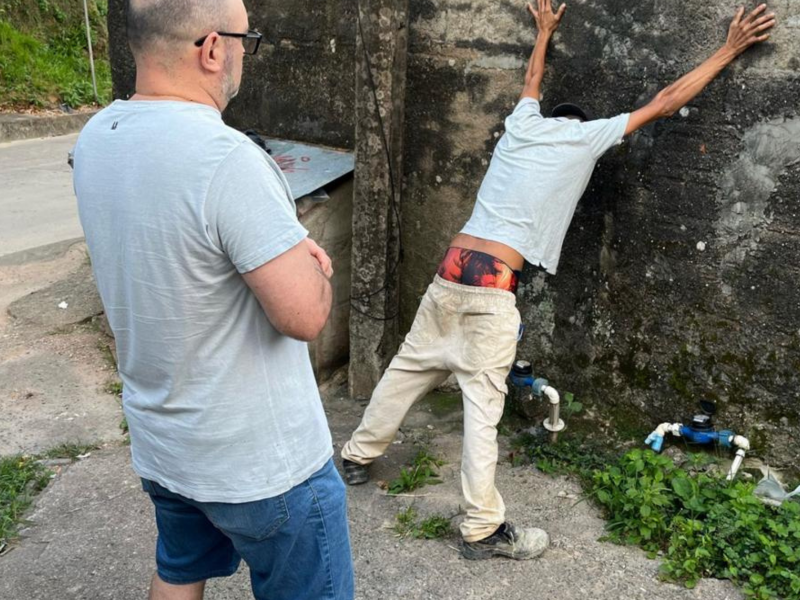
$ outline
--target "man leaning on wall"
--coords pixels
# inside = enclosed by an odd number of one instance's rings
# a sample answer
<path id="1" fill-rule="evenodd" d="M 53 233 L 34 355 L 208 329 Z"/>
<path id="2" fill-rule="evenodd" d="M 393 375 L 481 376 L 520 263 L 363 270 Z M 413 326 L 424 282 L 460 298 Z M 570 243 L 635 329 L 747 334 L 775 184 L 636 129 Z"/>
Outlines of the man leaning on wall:
<path id="1" fill-rule="evenodd" d="M 239 89 L 244 56 L 257 52 L 261 34 L 248 30 L 248 16 L 242 0 L 130 0 L 127 13 L 129 42 L 137 65 L 136 94 L 128 101 L 116 101 L 88 122 L 76 145 L 74 184 L 96 282 L 116 340 L 125 414 L 130 430 L 133 465 L 154 505 L 158 536 L 150 599 L 202 599 L 206 579 L 234 574 L 242 558 L 249 565 L 253 595 L 258 599 L 348 599 L 353 597 L 353 578 L 344 486 L 332 463 L 332 441 L 305 345 L 324 327 L 331 307 L 331 262 L 298 222 L 289 186 L 275 163 L 244 135 L 224 125 L 220 114 Z"/>
<path id="2" fill-rule="evenodd" d="M 454 373 L 463 392 L 464 428 L 461 474 L 466 514 L 461 526 L 463 556 L 469 559 L 486 559 L 499 556 L 523 560 L 541 555 L 549 545 L 549 535 L 539 527 L 521 528 L 506 520 L 505 504 L 494 482 L 498 457 L 497 426 L 503 412 L 507 377 L 516 353 L 520 322 L 515 295 L 521 270 L 525 261 L 555 276 L 563 242 L 578 202 L 587 187 L 597 161 L 610 148 L 641 127 L 672 115 L 698 95 L 722 70 L 749 47 L 766 40 L 776 20 L 763 3 L 747 14 L 742 7 L 736 12 L 724 44 L 703 63 L 661 91 L 645 107 L 607 119 L 591 120 L 579 106 L 565 103 L 556 107 L 551 117 L 541 115 L 540 100 L 548 44 L 566 12 L 565 3 L 553 10 L 552 0 L 537 0 L 537 6 L 527 5 L 539 31 L 528 65 L 519 102 L 505 121 L 505 133 L 498 142 L 469 220 L 451 243 L 421 303 L 409 333 L 376 388 L 360 424 L 341 451 L 347 484 L 362 484 L 369 480 L 368 466 L 386 451 L 411 406 Z"/>

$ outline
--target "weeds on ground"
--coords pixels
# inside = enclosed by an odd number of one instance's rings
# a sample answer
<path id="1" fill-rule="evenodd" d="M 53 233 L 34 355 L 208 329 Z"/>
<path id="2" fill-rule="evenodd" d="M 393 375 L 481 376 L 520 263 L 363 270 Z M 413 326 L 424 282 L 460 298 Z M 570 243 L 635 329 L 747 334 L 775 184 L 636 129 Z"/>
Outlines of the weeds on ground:
<path id="1" fill-rule="evenodd" d="M 23 514 L 30 506 L 36 494 L 45 488 L 53 474 L 41 461 L 47 459 L 65 459 L 78 460 L 99 447 L 95 444 L 77 443 L 65 443 L 38 455 L 32 456 L 17 455 L 0 458 L 0 550 L 15 536 Z"/>
<path id="2" fill-rule="evenodd" d="M 661 551 L 665 559 L 660 572 L 664 579 L 684 582 L 687 587 L 694 587 L 702 576 L 730 579 L 743 587 L 746 596 L 760 600 L 779 599 L 800 600 L 800 504 L 788 501 L 778 508 L 766 506 L 753 493 L 756 484 L 738 479 L 728 483 L 723 477 L 691 472 L 677 467 L 670 458 L 637 449 L 627 453 L 614 466 L 593 473 L 591 493 L 605 510 L 608 518 L 608 539 L 616 542 L 641 545 L 653 557 Z"/>
<path id="3" fill-rule="evenodd" d="M 18 525 L 24 513 L 30 506 L 35 495 L 47 485 L 51 474 L 44 466 L 37 462 L 37 457 L 15 456 L 0 458 L 0 550 L 12 538 L 16 535 Z"/>
<path id="4" fill-rule="evenodd" d="M 428 539 L 436 539 L 449 536 L 453 531 L 450 521 L 447 517 L 438 514 L 432 515 L 420 521 L 416 510 L 411 505 L 407 508 L 396 515 L 396 522 L 393 529 L 399 538 Z"/>
<path id="5" fill-rule="evenodd" d="M 431 454 L 425 449 L 421 449 L 408 468 L 402 468 L 399 477 L 389 482 L 387 490 L 389 494 L 393 495 L 410 492 L 418 489 L 426 485 L 442 483 L 435 469 L 443 465 L 445 461 L 442 461 Z"/>
<path id="6" fill-rule="evenodd" d="M 122 382 L 115 380 L 111 380 L 106 386 L 105 391 L 110 394 L 118 397 L 122 397 L 123 387 Z"/>
<path id="7" fill-rule="evenodd" d="M 74 461 L 84 457 L 92 451 L 100 447 L 96 444 L 83 443 L 79 442 L 73 443 L 65 443 L 50 449 L 35 458 L 40 459 L 52 459 L 67 458 Z"/>
<path id="8" fill-rule="evenodd" d="M 726 578 L 741 586 L 746 596 L 758 600 L 800 600 L 800 503 L 789 501 L 777 508 L 764 505 L 753 493 L 756 484 L 739 478 L 731 482 L 725 480 L 723 474 L 704 473 L 703 468 L 717 459 L 707 454 L 689 454 L 684 468 L 676 466 L 670 458 L 648 450 L 634 449 L 619 457 L 566 439 L 554 445 L 543 444 L 531 436 L 517 441 L 539 468 L 550 473 L 573 473 L 581 480 L 586 495 L 600 506 L 608 522 L 605 539 L 617 543 L 638 545 L 648 552 L 650 558 L 663 558 L 660 574 L 664 580 L 680 582 L 692 589 L 702 577 Z"/>

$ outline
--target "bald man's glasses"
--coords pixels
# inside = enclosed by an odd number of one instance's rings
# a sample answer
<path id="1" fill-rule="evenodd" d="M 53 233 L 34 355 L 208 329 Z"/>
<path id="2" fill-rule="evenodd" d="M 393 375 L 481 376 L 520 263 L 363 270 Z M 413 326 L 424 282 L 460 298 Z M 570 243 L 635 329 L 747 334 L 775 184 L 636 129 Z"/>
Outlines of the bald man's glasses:
<path id="1" fill-rule="evenodd" d="M 244 49 L 244 53 L 247 55 L 255 55 L 260 45 L 262 38 L 262 34 L 256 31 L 251 30 L 246 33 L 215 32 L 220 36 L 227 37 L 241 38 Z M 199 39 L 194 42 L 195 46 L 201 47 L 210 34 L 209 34 Z"/>

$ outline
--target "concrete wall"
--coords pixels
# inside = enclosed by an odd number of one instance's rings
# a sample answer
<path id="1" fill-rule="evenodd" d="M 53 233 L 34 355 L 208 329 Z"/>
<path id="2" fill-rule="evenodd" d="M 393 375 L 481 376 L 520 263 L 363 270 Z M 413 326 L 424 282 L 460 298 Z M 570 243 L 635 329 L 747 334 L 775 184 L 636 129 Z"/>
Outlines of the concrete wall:
<path id="1" fill-rule="evenodd" d="M 309 236 L 327 251 L 333 262 L 334 274 L 331 280 L 333 291 L 333 305 L 328 322 L 318 337 L 309 346 L 314 371 L 319 377 L 324 378 L 337 368 L 347 364 L 349 352 L 349 328 L 351 277 L 352 217 L 353 179 L 351 174 L 325 187 L 330 199 L 321 202 L 312 200 L 308 197 L 298 200 L 298 211 L 301 223 L 309 232 Z"/>
<path id="2" fill-rule="evenodd" d="M 518 298 L 528 330 L 519 354 L 531 358 L 537 371 L 584 402 L 593 429 L 634 436 L 658 421 L 684 418 L 703 396 L 719 400 L 719 421 L 750 436 L 759 452 L 778 463 L 797 455 L 789 443 L 800 436 L 800 293 L 797 286 L 800 227 L 796 203 L 800 185 L 800 0 L 774 0 L 781 22 L 770 43 L 743 56 L 683 113 L 639 133 L 604 157 L 570 227 L 557 277 L 527 272 Z M 522 2 L 503 0 L 411 0 L 410 49 L 407 86 L 403 213 L 405 258 L 401 271 L 403 326 L 405 331 L 449 239 L 465 222 L 506 116 L 517 99 L 534 34 Z M 573 0 L 551 47 L 542 108 L 548 109 L 564 99 L 584 103 L 600 116 L 609 116 L 634 108 L 721 45 L 736 2 Z M 267 32 L 270 48 L 246 69 L 243 91 L 229 111 L 235 124 L 310 142 L 352 146 L 354 1 L 250 0 L 251 23 Z M 127 75 L 116 59 L 115 84 Z M 118 41 L 113 13 L 110 17 L 113 47 Z"/>
<path id="3" fill-rule="evenodd" d="M 636 436 L 652 423 L 685 418 L 702 398 L 716 398 L 720 406 L 719 422 L 749 435 L 760 452 L 781 463 L 797 455 L 790 442 L 800 434 L 800 293 L 797 286 L 800 223 L 796 201 L 800 188 L 800 0 L 772 2 L 782 21 L 769 44 L 746 54 L 685 111 L 638 134 L 603 159 L 578 210 L 566 240 L 557 277 L 527 271 L 518 297 L 528 331 L 519 351 L 559 388 L 572 391 L 588 408 L 594 429 Z M 488 1 L 416 0 L 412 17 L 407 116 L 403 307 L 407 326 L 449 237 L 462 227 L 506 116 L 516 101 L 533 35 L 520 3 Z M 552 44 L 542 103 L 545 110 L 566 99 L 584 104 L 603 117 L 628 111 L 710 54 L 723 42 L 735 2 L 581 0 L 570 2 L 563 27 Z"/>
<path id="4" fill-rule="evenodd" d="M 354 74 L 355 30 L 353 26 L 356 0 L 251 0 L 246 3 L 251 28 L 260 31 L 264 36 L 258 55 L 245 57 L 242 85 L 239 93 L 226 110 L 224 117 L 228 124 L 241 129 L 255 129 L 276 137 L 351 149 L 354 144 Z M 135 67 L 125 39 L 124 13 L 126 0 L 109 0 L 108 26 L 110 39 L 114 97 L 125 98 L 132 94 L 135 86 Z"/>

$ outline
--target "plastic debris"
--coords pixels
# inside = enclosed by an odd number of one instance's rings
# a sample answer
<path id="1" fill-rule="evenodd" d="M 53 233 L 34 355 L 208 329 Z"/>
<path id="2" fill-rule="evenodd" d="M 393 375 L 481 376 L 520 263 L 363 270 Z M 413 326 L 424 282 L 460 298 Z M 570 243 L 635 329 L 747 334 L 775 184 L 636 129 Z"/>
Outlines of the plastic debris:
<path id="1" fill-rule="evenodd" d="M 786 500 L 794 496 L 800 496 L 800 485 L 794 491 L 787 493 L 780 482 L 775 478 L 771 472 L 768 472 L 766 476 L 762 479 L 754 490 L 754 494 L 766 504 L 774 506 L 780 506 Z"/>
<path id="2" fill-rule="evenodd" d="M 63 301 L 58 304 L 58 308 L 63 309 L 67 309 L 68 307 L 68 303 L 64 301 Z"/>

